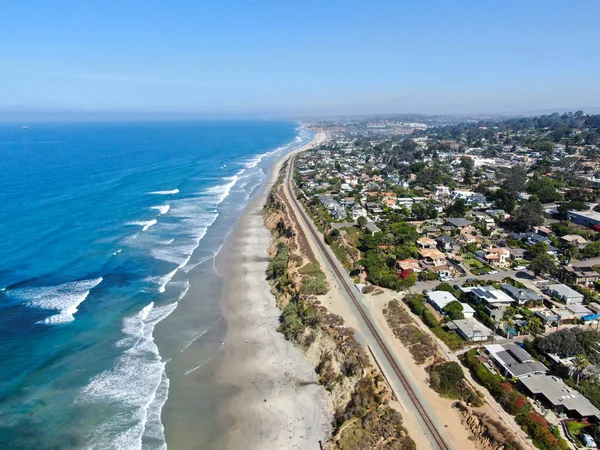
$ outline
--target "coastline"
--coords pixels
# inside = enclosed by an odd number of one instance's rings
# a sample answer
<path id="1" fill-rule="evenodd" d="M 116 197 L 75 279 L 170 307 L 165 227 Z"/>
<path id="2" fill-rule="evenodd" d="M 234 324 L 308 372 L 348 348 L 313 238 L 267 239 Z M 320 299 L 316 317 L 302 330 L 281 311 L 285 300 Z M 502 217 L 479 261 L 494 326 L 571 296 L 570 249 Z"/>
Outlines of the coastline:
<path id="1" fill-rule="evenodd" d="M 221 381 L 232 391 L 229 401 L 220 412 L 221 420 L 228 424 L 224 447 L 228 449 L 277 448 L 314 449 L 326 438 L 331 420 L 324 388 L 319 385 L 313 367 L 301 350 L 288 341 L 278 331 L 280 312 L 265 275 L 268 262 L 267 250 L 271 240 L 270 232 L 264 225 L 262 209 L 270 189 L 277 179 L 281 167 L 291 155 L 302 151 L 325 139 L 319 132 L 311 142 L 280 157 L 271 167 L 268 181 L 261 187 L 262 191 L 248 206 L 238 223 L 237 230 L 228 239 L 216 259 L 217 271 L 225 277 L 222 301 L 223 312 L 228 329 L 224 345 L 224 357 L 220 372 Z"/>

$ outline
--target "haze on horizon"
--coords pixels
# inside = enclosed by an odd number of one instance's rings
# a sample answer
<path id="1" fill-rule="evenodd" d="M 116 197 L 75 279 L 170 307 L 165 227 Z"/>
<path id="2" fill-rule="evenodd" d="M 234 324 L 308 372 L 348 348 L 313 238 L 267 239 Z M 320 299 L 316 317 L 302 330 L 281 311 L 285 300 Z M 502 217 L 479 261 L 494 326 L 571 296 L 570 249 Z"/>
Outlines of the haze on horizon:
<path id="1" fill-rule="evenodd" d="M 600 3 L 593 0 L 571 3 L 557 0 L 520 2 L 438 1 L 412 2 L 376 1 L 274 1 L 166 2 L 118 1 L 89 2 L 40 0 L 34 3 L 14 2 L 3 5 L 0 54 L 0 120 L 63 117 L 139 117 L 282 116 L 393 113 L 528 113 L 551 110 L 599 109 L 600 87 L 597 81 L 600 63 L 596 56 L 600 33 L 597 23 Z"/>

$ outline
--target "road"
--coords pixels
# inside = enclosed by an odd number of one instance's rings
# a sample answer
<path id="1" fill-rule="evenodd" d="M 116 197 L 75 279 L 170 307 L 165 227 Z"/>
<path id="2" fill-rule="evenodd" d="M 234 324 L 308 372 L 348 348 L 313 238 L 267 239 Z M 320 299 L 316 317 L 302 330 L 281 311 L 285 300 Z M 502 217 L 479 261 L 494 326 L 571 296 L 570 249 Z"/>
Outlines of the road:
<path id="1" fill-rule="evenodd" d="M 375 321 L 366 307 L 364 296 L 356 289 L 353 282 L 331 251 L 323 242 L 323 238 L 307 216 L 292 191 L 292 172 L 295 156 L 291 156 L 288 165 L 284 187 L 284 192 L 289 201 L 303 231 L 312 247 L 325 265 L 324 269 L 332 275 L 340 289 L 342 296 L 348 304 L 348 310 L 353 316 L 353 322 L 357 324 L 356 334 L 357 340 L 370 349 L 376 361 L 389 383 L 391 388 L 405 408 L 415 413 L 420 430 L 410 430 L 411 437 L 417 441 L 419 448 L 426 448 L 446 450 L 455 448 L 451 444 L 445 431 L 441 426 L 444 421 L 441 415 L 444 411 L 434 411 L 419 391 L 413 387 L 416 383 L 411 379 L 412 375 L 404 371 L 389 349 L 391 346 L 374 325 Z M 429 442 L 421 442 L 424 438 Z"/>

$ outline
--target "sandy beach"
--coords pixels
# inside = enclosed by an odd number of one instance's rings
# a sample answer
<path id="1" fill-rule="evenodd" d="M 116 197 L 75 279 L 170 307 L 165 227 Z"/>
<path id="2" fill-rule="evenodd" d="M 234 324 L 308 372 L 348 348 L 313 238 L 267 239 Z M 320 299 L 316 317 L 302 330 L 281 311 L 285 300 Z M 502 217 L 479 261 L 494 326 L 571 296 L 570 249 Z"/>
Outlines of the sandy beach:
<path id="1" fill-rule="evenodd" d="M 315 449 L 327 436 L 331 419 L 324 388 L 318 384 L 314 369 L 303 353 L 277 331 L 280 313 L 265 276 L 268 259 L 267 251 L 271 237 L 263 222 L 262 208 L 270 188 L 276 180 L 280 168 L 289 154 L 273 164 L 268 181 L 240 219 L 236 232 L 230 237 L 217 258 L 217 271 L 225 276 L 222 303 L 228 331 L 224 344 L 224 357 L 220 372 L 222 382 L 233 392 L 227 405 L 221 412 L 222 420 L 229 424 L 225 439 L 227 449 Z M 323 139 L 324 135 L 317 135 L 310 145 Z"/>

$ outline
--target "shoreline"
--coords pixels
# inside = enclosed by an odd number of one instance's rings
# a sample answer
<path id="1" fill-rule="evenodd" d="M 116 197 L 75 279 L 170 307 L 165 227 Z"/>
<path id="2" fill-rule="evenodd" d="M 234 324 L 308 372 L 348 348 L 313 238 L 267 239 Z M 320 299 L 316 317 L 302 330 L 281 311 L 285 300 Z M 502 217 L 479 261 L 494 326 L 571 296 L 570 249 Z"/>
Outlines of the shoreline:
<path id="1" fill-rule="evenodd" d="M 278 308 L 265 274 L 269 258 L 267 251 L 271 241 L 270 231 L 265 227 L 262 210 L 269 192 L 279 175 L 280 168 L 291 155 L 305 150 L 325 139 L 323 133 L 317 133 L 311 142 L 282 156 L 271 166 L 268 181 L 263 184 L 261 191 L 247 207 L 239 221 L 236 231 L 229 236 L 216 258 L 216 269 L 224 278 L 222 301 L 223 315 L 227 324 L 223 362 L 219 372 L 221 382 L 233 393 L 219 413 L 223 422 L 229 425 L 224 441 L 226 449 L 277 448 L 314 449 L 325 440 L 329 431 L 332 413 L 323 387 L 319 385 L 313 366 L 301 350 L 277 331 L 281 312 Z"/>

